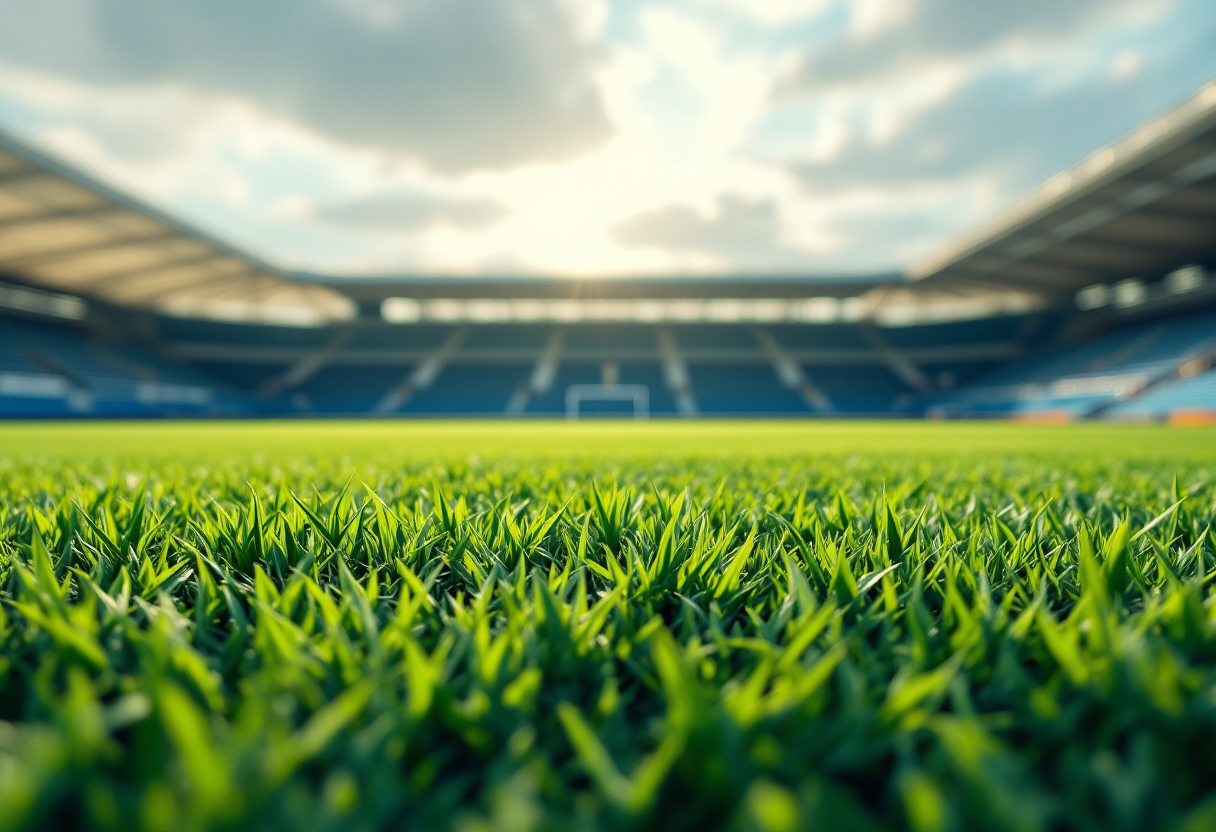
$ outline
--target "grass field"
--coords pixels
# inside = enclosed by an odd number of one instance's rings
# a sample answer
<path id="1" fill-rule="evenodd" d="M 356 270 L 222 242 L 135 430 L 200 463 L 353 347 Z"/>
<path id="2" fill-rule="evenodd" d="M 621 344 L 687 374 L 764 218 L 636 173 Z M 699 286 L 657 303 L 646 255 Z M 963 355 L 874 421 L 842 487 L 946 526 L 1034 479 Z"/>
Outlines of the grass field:
<path id="1" fill-rule="evenodd" d="M 249 460 L 286 461 L 316 460 L 354 464 L 419 463 L 431 461 L 466 460 L 474 456 L 500 460 L 563 459 L 652 461 L 694 458 L 779 458 L 804 460 L 810 457 L 868 455 L 936 458 L 958 455 L 1059 457 L 1216 462 L 1216 429 L 1172 429 L 1164 426 L 1104 424 L 1062 426 L 985 423 L 885 421 L 820 422 L 784 421 L 704 422 L 660 421 L 642 425 L 626 422 L 482 422 L 470 420 L 418 422 L 303 422 L 26 423 L 0 426 L 0 460 L 65 459 L 76 462 Z"/>
<path id="2" fill-rule="evenodd" d="M 0 438 L 0 829 L 452 829 L 461 832 L 565 829 L 746 830 L 1216 830 L 1216 613 L 1209 587 L 1216 572 L 1216 430 L 1151 427 L 882 423 L 387 423 L 3 424 Z"/>

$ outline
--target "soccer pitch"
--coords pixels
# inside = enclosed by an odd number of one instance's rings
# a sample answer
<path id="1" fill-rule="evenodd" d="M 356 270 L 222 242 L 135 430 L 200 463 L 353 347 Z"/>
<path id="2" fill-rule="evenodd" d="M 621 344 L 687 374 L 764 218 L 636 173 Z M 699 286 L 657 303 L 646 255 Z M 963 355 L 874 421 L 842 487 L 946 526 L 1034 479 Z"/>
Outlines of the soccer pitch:
<path id="1" fill-rule="evenodd" d="M 0 829 L 440 829 L 1035 830 L 1216 829 L 1216 616 L 1209 589 L 1216 568 L 1216 430 L 1151 426 L 872 422 L 597 422 L 8 424 L 0 434 Z"/>
<path id="2" fill-rule="evenodd" d="M 996 459 L 1026 456 L 1068 459 L 1074 462 L 1146 460 L 1216 462 L 1216 429 L 1113 424 L 1039 425 L 1002 422 L 844 421 L 660 421 L 645 423 L 613 421 L 554 422 L 546 420 L 513 422 L 468 420 L 296 421 L 10 423 L 0 427 L 0 460 L 63 459 L 80 462 L 115 461 L 147 465 L 167 461 L 247 460 L 272 461 L 326 460 L 358 464 L 391 462 L 411 465 L 476 457 L 523 462 L 539 459 L 579 458 L 590 462 L 632 460 L 642 463 L 711 458 L 808 460 L 813 457 L 871 456 L 875 459 L 991 455 Z"/>

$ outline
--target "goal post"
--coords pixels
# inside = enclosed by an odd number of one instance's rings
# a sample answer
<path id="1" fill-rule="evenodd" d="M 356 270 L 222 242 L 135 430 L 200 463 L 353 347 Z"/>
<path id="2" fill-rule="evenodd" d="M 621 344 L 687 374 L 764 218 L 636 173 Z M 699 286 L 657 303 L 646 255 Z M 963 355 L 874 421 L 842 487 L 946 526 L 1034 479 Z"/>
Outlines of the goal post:
<path id="1" fill-rule="evenodd" d="M 583 403 L 589 401 L 606 402 L 610 401 L 621 402 L 627 401 L 632 402 L 634 420 L 645 420 L 649 418 L 649 388 L 642 384 L 573 384 L 566 389 L 566 417 L 570 420 L 576 420 L 580 418 Z"/>

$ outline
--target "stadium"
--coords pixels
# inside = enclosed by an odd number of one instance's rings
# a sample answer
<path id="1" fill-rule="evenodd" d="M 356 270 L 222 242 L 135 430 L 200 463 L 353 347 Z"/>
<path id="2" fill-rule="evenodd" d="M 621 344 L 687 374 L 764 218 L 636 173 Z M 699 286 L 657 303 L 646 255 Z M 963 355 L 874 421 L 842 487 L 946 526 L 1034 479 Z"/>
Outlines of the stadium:
<path id="1" fill-rule="evenodd" d="M 1034 419 L 1209 420 L 1216 409 L 1216 283 L 1209 279 L 1216 261 L 1216 85 L 1209 84 L 1184 103 L 1048 180 L 1005 212 L 898 273 L 833 280 L 813 275 L 609 278 L 404 276 L 353 280 L 282 272 L 98 183 L 11 138 L 0 136 L 0 310 L 4 317 L 0 363 L 0 414 L 6 418 L 207 416 L 800 417 L 992 417 Z"/>
<path id="2" fill-rule="evenodd" d="M 49 0 L 0 4 L 0 832 L 389 832 L 1209 832 L 1216 829 L 1216 84 L 1216 6 L 1209 0 L 977 3 L 972 0 L 296 0 L 292 4 Z"/>

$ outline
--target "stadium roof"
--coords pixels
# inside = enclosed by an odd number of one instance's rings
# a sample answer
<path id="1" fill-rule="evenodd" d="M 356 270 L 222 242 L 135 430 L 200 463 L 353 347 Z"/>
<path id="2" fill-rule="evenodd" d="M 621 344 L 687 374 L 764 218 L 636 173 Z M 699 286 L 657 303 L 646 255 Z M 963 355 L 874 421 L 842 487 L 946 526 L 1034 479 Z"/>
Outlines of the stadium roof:
<path id="1" fill-rule="evenodd" d="M 403 295 L 414 298 L 501 299 L 517 298 L 606 300 L 621 299 L 743 298 L 803 298 L 811 295 L 842 298 L 855 297 L 875 287 L 901 282 L 902 276 L 897 272 L 867 275 L 818 276 L 799 273 L 703 275 L 684 274 L 596 277 L 568 277 L 557 275 L 405 275 L 397 277 L 338 279 L 312 275 L 300 275 L 305 279 L 324 283 L 361 302 L 370 302 Z"/>
<path id="2" fill-rule="evenodd" d="M 171 314 L 292 323 L 317 323 L 351 316 L 351 302 L 328 287 L 291 280 L 270 266 L 152 208 L 115 191 L 0 132 L 0 271 L 25 283 L 122 306 L 148 309 Z"/>
<path id="3" fill-rule="evenodd" d="M 908 269 L 909 279 L 944 286 L 960 284 L 1015 288 L 1063 299 L 1083 288 L 1140 276 L 1150 280 L 1186 263 L 1209 264 L 1216 255 L 1216 84 L 1214 80 L 1177 108 L 1090 155 L 1077 166 L 1048 180 L 997 218 L 956 239 Z"/>

